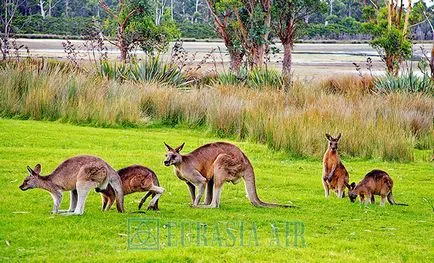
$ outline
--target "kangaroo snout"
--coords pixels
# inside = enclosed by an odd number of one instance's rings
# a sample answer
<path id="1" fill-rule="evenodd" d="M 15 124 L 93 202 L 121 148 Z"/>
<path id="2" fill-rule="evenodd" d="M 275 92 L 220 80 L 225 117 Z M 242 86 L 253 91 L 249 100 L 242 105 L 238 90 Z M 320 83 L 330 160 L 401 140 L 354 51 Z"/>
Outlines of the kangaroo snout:
<path id="1" fill-rule="evenodd" d="M 170 166 L 170 162 L 166 160 L 163 162 L 165 166 Z"/>
<path id="2" fill-rule="evenodd" d="M 20 185 L 19 188 L 23 191 L 25 191 L 29 189 L 25 187 L 24 184 Z"/>

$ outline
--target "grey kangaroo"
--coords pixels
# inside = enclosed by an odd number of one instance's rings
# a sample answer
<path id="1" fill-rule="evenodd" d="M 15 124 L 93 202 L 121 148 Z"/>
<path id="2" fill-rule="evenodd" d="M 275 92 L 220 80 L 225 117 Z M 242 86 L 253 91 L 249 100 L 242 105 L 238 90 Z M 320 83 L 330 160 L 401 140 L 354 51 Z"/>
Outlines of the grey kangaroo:
<path id="1" fill-rule="evenodd" d="M 123 191 L 125 195 L 136 192 L 148 192 L 141 200 L 138 206 L 139 211 L 143 204 L 150 195 L 152 195 L 152 199 L 148 207 L 148 210 L 159 210 L 158 205 L 158 201 L 160 197 L 164 191 L 164 188 L 160 187 L 158 179 L 155 173 L 150 169 L 146 167 L 139 165 L 132 165 L 119 170 L 117 172 L 121 178 Z M 102 210 L 109 210 L 113 203 L 116 195 L 111 185 L 109 185 L 105 190 L 101 190 L 102 198 Z"/>
<path id="2" fill-rule="evenodd" d="M 44 189 L 50 193 L 53 199 L 54 206 L 53 213 L 63 212 L 67 214 L 73 214 L 80 215 L 84 213 L 84 209 L 85 203 L 88 193 L 91 188 L 104 189 L 110 184 L 116 193 L 116 198 L 117 210 L 124 213 L 124 197 L 121 180 L 119 176 L 115 170 L 103 160 L 94 156 L 82 155 L 70 158 L 61 163 L 52 173 L 46 176 L 41 176 L 41 165 L 37 164 L 33 170 L 28 165 L 27 168 L 29 174 L 19 188 L 24 191 L 29 189 L 38 188 Z M 58 211 L 62 200 L 63 191 L 71 191 L 70 206 L 68 210 L 64 211 Z"/>
<path id="3" fill-rule="evenodd" d="M 223 142 L 218 142 L 207 144 L 200 147 L 188 154 L 184 155 L 179 154 L 185 144 L 183 144 L 175 149 L 164 143 L 168 151 L 163 165 L 167 166 L 173 165 L 175 173 L 179 179 L 185 181 L 188 186 L 191 196 L 193 207 L 199 207 L 200 200 L 207 185 L 207 193 L 203 207 L 212 208 L 218 208 L 220 205 L 220 200 L 221 190 L 225 182 L 239 183 L 243 178 L 245 182 L 245 186 L 248 198 L 254 206 L 263 207 L 293 207 L 289 205 L 283 205 L 270 203 L 266 203 L 260 200 L 257 194 L 255 180 L 255 176 L 252 165 L 246 155 L 236 146 L 232 144 Z M 195 193 L 198 188 L 197 196 Z"/>
<path id="4" fill-rule="evenodd" d="M 371 203 L 375 203 L 374 195 L 381 195 L 381 200 L 380 205 L 384 206 L 386 198 L 388 202 L 392 205 L 397 205 L 408 206 L 408 204 L 401 203 L 397 203 L 393 198 L 392 189 L 394 184 L 392 179 L 387 172 L 381 170 L 375 169 L 366 174 L 362 181 L 361 181 L 356 185 L 355 181 L 350 185 L 349 198 L 353 203 L 359 195 L 360 199 L 360 202 L 366 204 Z"/>

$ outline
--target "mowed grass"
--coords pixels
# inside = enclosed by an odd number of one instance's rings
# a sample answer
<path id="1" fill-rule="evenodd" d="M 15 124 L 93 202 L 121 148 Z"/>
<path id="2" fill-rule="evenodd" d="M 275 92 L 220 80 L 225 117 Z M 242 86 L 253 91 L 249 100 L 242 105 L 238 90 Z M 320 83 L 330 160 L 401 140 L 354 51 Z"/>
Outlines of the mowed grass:
<path id="1" fill-rule="evenodd" d="M 163 141 L 175 146 L 185 141 L 184 153 L 189 152 L 202 144 L 220 140 L 206 135 L 206 131 L 168 128 L 114 129 L 81 127 L 53 122 L 25 121 L 0 119 L 0 251 L 0 261 L 159 261 L 188 262 L 305 261 L 311 262 L 320 261 L 363 262 L 371 261 L 394 262 L 434 262 L 434 214 L 431 204 L 434 200 L 433 184 L 434 168 L 433 162 L 426 162 L 431 152 L 418 150 L 414 163 L 397 163 L 376 161 L 344 160 L 352 181 L 358 181 L 373 168 L 385 169 L 395 181 L 394 194 L 396 201 L 408 203 L 408 207 L 386 205 L 382 208 L 378 204 L 365 206 L 332 196 L 328 199 L 324 198 L 321 180 L 322 165 L 320 159 L 292 159 L 283 153 L 271 151 L 265 146 L 247 142 L 233 142 L 241 148 L 250 159 L 255 169 L 259 196 L 265 201 L 281 203 L 292 203 L 298 207 L 293 209 L 273 208 L 254 208 L 245 197 L 244 182 L 237 185 L 226 184 L 223 189 L 220 209 L 198 209 L 189 207 L 189 195 L 186 185 L 175 176 L 172 169 L 163 166 L 165 150 Z M 126 213 L 120 214 L 114 209 L 108 212 L 100 212 L 101 199 L 93 190 L 88 196 L 84 216 L 69 216 L 51 215 L 52 199 L 48 193 L 39 189 L 22 192 L 18 187 L 26 175 L 26 165 L 42 164 L 42 174 L 49 174 L 61 161 L 78 154 L 91 154 L 99 156 L 117 169 L 133 164 L 143 164 L 154 170 L 166 191 L 160 200 L 160 212 L 137 213 L 137 205 L 143 193 L 132 194 L 125 197 Z M 182 247 L 167 247 L 167 229 L 160 228 L 161 250 L 128 250 L 127 223 L 128 218 L 158 219 L 162 222 L 174 222 L 197 221 L 212 225 L 218 222 L 241 221 L 249 224 L 253 222 L 267 230 L 273 222 L 296 221 L 304 222 L 306 247 L 279 247 L 262 236 L 258 240 L 259 246 L 240 247 L 238 242 L 232 247 L 221 247 L 217 245 Z M 69 194 L 65 193 L 61 209 L 69 207 Z"/>

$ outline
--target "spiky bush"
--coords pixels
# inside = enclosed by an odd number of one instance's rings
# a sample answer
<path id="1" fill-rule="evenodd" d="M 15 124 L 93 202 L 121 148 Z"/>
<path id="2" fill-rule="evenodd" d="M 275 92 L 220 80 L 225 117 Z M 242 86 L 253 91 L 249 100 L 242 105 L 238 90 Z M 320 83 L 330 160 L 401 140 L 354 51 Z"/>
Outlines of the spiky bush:
<path id="1" fill-rule="evenodd" d="M 160 60 L 159 57 L 149 57 L 141 62 L 133 62 L 128 64 L 122 63 L 116 63 L 105 61 L 102 62 L 101 67 L 101 75 L 106 78 L 123 81 L 126 80 L 131 80 L 139 82 L 149 82 L 159 84 L 176 86 L 177 87 L 183 87 L 187 85 L 192 81 L 176 66 L 172 64 L 166 63 Z"/>
<path id="2" fill-rule="evenodd" d="M 428 94 L 434 94 L 434 83 L 429 75 L 425 74 L 421 76 L 419 76 L 412 72 L 406 72 L 396 77 L 390 74 L 378 77 L 374 81 L 374 85 L 375 89 L 379 92 L 387 93 L 394 92 L 420 92 Z"/>
<path id="3" fill-rule="evenodd" d="M 241 70 L 239 74 L 235 74 L 231 72 L 219 74 L 214 84 L 217 85 L 233 85 L 244 86 L 255 89 L 260 90 L 268 89 L 287 90 L 290 85 L 290 81 L 282 75 L 279 71 L 272 69 L 254 69 L 249 71 Z"/>

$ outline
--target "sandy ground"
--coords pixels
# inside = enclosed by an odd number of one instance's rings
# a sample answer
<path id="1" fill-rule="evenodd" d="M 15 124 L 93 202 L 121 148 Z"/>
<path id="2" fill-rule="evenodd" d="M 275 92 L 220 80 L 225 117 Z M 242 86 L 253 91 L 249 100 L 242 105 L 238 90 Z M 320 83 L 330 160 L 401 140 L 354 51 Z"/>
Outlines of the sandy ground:
<path id="1" fill-rule="evenodd" d="M 294 46 L 293 61 L 293 69 L 295 77 L 310 78 L 321 78 L 338 74 L 357 74 L 353 63 L 357 63 L 361 65 L 363 71 L 367 73 L 366 66 L 366 61 L 369 56 L 373 62 L 373 71 L 375 75 L 383 72 L 384 67 L 376 51 L 367 44 L 313 44 L 301 43 Z M 220 42 L 184 42 L 183 47 L 187 53 L 188 63 L 200 63 L 206 55 L 212 52 L 212 54 L 205 64 L 210 71 L 217 65 L 218 70 L 228 70 L 228 63 L 229 59 L 224 44 Z M 51 39 L 16 39 L 17 43 L 27 46 L 30 51 L 30 56 L 35 57 L 43 57 L 65 59 L 66 55 L 63 49 L 62 43 L 65 40 Z M 92 55 L 83 45 L 85 41 L 77 40 L 71 40 L 77 51 L 79 60 L 88 60 Z M 273 67 L 280 68 L 283 54 L 281 46 L 277 43 L 276 47 L 281 50 L 278 54 L 270 55 L 270 63 Z M 427 51 L 432 47 L 428 44 L 416 44 L 414 47 L 414 57 L 417 58 L 422 56 L 420 47 L 423 46 Z M 116 60 L 119 56 L 119 52 L 116 47 L 107 43 L 109 57 Z M 140 51 L 134 51 L 139 59 L 145 55 Z M 170 60 L 170 51 L 162 57 L 167 60 Z M 25 48 L 19 51 L 22 57 L 26 55 Z M 415 61 L 412 66 L 417 67 Z M 405 67 L 411 63 L 406 63 Z"/>

